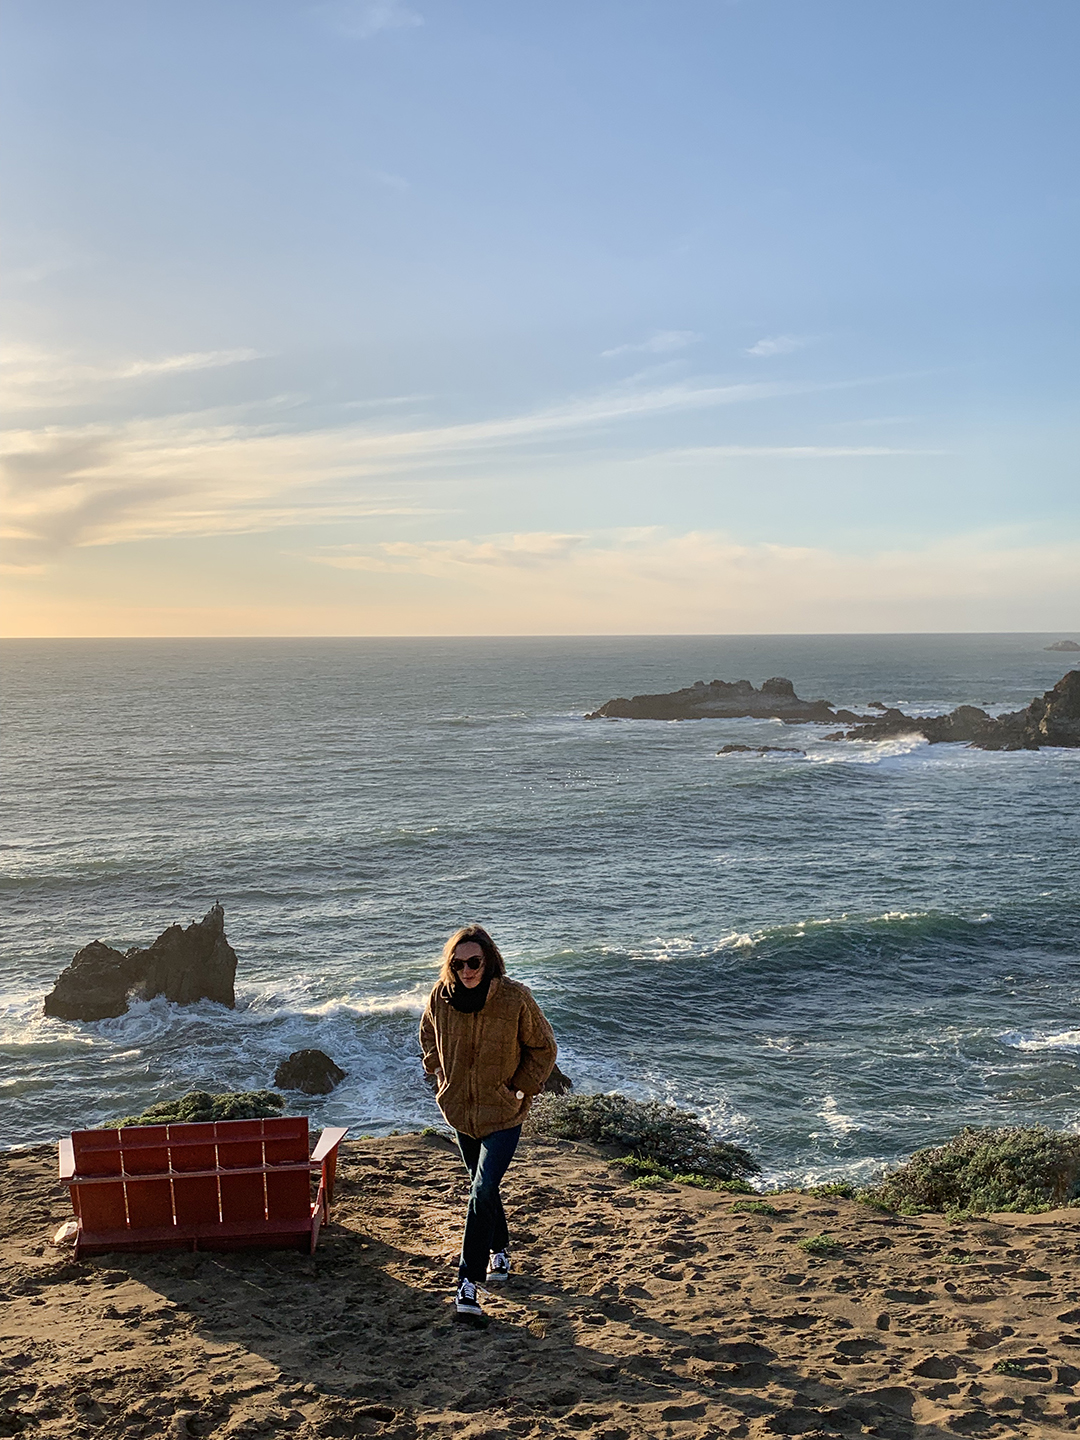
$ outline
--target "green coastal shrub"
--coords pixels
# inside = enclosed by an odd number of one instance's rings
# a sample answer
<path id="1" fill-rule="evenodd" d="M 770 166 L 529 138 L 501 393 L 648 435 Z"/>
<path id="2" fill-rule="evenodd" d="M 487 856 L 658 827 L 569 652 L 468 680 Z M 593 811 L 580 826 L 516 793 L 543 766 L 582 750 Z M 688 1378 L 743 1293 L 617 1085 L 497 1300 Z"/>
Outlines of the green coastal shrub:
<path id="1" fill-rule="evenodd" d="M 269 1118 L 279 1115 L 285 1107 L 286 1102 L 284 1097 L 272 1091 L 263 1090 L 251 1092 L 230 1092 L 212 1095 L 201 1091 L 192 1092 L 180 1098 L 161 1102 L 150 1107 L 140 1115 L 127 1116 L 107 1123 L 107 1128 L 119 1128 L 130 1126 L 189 1123 L 223 1120 Z"/>
<path id="2" fill-rule="evenodd" d="M 1035 1125 L 997 1128 L 967 1127 L 943 1145 L 917 1151 L 908 1162 L 887 1176 L 869 1192 L 875 1201 L 902 1214 L 916 1214 L 923 1210 L 944 1212 L 955 1218 L 965 1212 L 1039 1212 L 1068 1203 L 1080 1192 L 1080 1135 L 1053 1131 Z"/>
<path id="3" fill-rule="evenodd" d="M 617 1093 L 604 1095 L 540 1095 L 527 1121 L 528 1133 L 551 1138 L 576 1140 L 621 1147 L 639 1160 L 650 1161 L 670 1173 L 668 1177 L 655 1170 L 661 1179 L 696 1175 L 710 1180 L 733 1182 L 760 1171 L 760 1167 L 748 1152 L 733 1144 L 713 1140 L 704 1124 L 693 1114 L 659 1102 L 639 1102 Z"/>

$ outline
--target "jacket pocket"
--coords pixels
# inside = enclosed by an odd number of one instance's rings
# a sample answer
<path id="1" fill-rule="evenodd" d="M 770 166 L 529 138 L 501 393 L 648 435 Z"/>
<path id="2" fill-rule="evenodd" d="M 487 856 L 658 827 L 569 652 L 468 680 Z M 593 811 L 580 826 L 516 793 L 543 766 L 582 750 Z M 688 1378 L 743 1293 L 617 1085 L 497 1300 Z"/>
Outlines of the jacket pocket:
<path id="1" fill-rule="evenodd" d="M 524 1102 L 518 1100 L 514 1091 L 504 1084 L 500 1083 L 491 1088 L 484 1096 L 481 1102 L 485 1121 L 497 1123 L 498 1128 L 505 1128 L 518 1116 Z"/>

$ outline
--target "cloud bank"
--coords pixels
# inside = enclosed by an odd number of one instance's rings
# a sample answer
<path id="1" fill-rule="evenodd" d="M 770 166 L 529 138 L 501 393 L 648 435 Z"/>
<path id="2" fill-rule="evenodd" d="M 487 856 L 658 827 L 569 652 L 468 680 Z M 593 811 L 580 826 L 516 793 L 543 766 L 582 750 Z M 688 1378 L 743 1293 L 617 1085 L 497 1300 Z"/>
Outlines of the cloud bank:
<path id="1" fill-rule="evenodd" d="M 681 412 L 737 406 L 820 388 L 762 381 L 720 384 L 700 380 L 648 386 L 631 382 L 532 411 L 452 424 L 404 425 L 394 411 L 404 397 L 388 397 L 381 413 L 346 424 L 298 430 L 295 416 L 267 420 L 267 402 L 238 411 L 139 416 L 113 423 L 63 424 L 64 407 L 83 406 L 142 379 L 241 363 L 258 355 L 252 350 L 229 350 L 99 365 L 24 353 L 4 377 L 8 407 L 23 414 L 23 422 L 0 439 L 0 491 L 3 501 L 3 564 L 37 569 L 77 546 L 101 546 L 156 538 L 268 531 L 298 524 L 328 524 L 388 511 L 387 484 L 467 473 L 470 467 L 526 457 L 542 444 L 569 444 L 575 436 Z M 656 453 L 644 458 L 656 464 L 742 457 L 837 458 L 900 454 L 884 446 L 717 446 Z M 30 423 L 35 412 L 51 407 L 62 423 Z"/>
<path id="2" fill-rule="evenodd" d="M 364 550 L 346 546 L 312 555 L 315 562 L 340 569 L 439 582 L 441 616 L 428 612 L 437 634 L 451 616 L 455 634 L 498 622 L 494 633 L 747 633 L 1016 628 L 1018 605 L 1028 613 L 1024 628 L 1041 629 L 1078 619 L 1074 581 L 1080 561 L 1079 544 L 1033 544 L 1014 534 L 990 532 L 958 536 L 930 546 L 853 554 L 817 547 L 740 543 L 720 531 L 671 532 L 649 528 L 589 534 L 535 532 L 470 539 L 386 543 Z"/>

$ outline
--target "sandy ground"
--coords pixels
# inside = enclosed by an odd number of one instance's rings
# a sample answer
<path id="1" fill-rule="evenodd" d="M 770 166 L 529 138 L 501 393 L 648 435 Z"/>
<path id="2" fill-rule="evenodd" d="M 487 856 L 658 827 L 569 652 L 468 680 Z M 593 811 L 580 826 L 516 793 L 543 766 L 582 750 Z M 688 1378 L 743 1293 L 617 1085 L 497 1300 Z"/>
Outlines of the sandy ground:
<path id="1" fill-rule="evenodd" d="M 485 1302 L 491 1322 L 483 1331 L 454 1323 L 451 1290 L 465 1191 L 463 1168 L 447 1140 L 412 1135 L 347 1144 L 333 1218 L 314 1258 L 293 1253 L 109 1255 L 77 1263 L 48 1241 L 70 1210 L 46 1148 L 0 1156 L 0 1436 L 145 1436 L 450 1437 L 731 1437 L 869 1435 L 890 1437 L 1051 1436 L 1080 1429 L 1080 1210 L 949 1225 L 944 1219 L 884 1217 L 855 1203 L 795 1195 L 772 1197 L 777 1216 L 748 1214 L 734 1197 L 672 1185 L 638 1191 L 592 1147 L 542 1140 L 524 1143 L 506 1183 L 516 1270 L 506 1291 Z M 830 1256 L 809 1255 L 796 1242 L 826 1232 L 843 1246 Z"/>

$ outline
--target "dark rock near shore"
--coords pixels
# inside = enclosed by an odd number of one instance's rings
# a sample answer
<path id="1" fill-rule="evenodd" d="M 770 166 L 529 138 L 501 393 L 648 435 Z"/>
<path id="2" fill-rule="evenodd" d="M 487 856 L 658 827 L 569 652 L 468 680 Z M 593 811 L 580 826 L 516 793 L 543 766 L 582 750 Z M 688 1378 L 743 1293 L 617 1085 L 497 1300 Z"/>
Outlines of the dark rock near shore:
<path id="1" fill-rule="evenodd" d="M 225 936 L 223 907 L 216 903 L 203 919 L 185 928 L 172 924 L 147 948 L 134 947 L 123 953 L 97 940 L 79 951 L 44 1000 L 44 1014 L 61 1019 L 90 1021 L 122 1015 L 127 1011 L 130 998 L 149 999 L 161 996 L 183 1006 L 207 999 L 234 1008 L 237 957 Z"/>
<path id="2" fill-rule="evenodd" d="M 796 747 L 780 746 L 752 746 L 736 743 L 728 743 L 716 752 L 719 756 L 740 753 L 759 754 L 774 753 L 784 753 L 804 755 L 805 751 Z"/>
<path id="3" fill-rule="evenodd" d="M 571 1093 L 574 1087 L 571 1079 L 556 1065 L 544 1085 L 542 1093 L 559 1096 Z"/>
<path id="4" fill-rule="evenodd" d="M 1051 644 L 1045 647 L 1044 650 L 1054 652 L 1080 652 L 1080 644 L 1073 640 L 1065 639 Z"/>
<path id="5" fill-rule="evenodd" d="M 898 709 L 888 707 L 884 714 L 849 731 L 826 737 L 832 739 L 879 740 L 902 734 L 920 734 L 931 743 L 968 743 L 971 747 L 992 750 L 1034 750 L 1043 746 L 1073 748 L 1080 747 L 1080 671 L 1070 671 L 1051 690 L 1032 700 L 1027 709 L 994 717 L 978 707 L 964 705 L 941 717 L 909 716 Z"/>
<path id="6" fill-rule="evenodd" d="M 708 684 L 699 680 L 692 686 L 673 692 L 613 699 L 585 718 L 676 720 L 732 718 L 777 718 L 789 723 L 855 723 L 860 717 L 849 712 L 837 712 L 827 700 L 804 700 L 797 696 L 792 682 L 783 676 L 764 681 L 759 690 L 746 680 L 731 682 L 713 680 Z"/>
<path id="7" fill-rule="evenodd" d="M 280 1089 L 300 1091 L 308 1095 L 329 1094 L 346 1077 L 346 1073 L 327 1055 L 319 1049 L 304 1049 L 292 1053 L 278 1065 L 274 1075 L 274 1085 Z"/>

